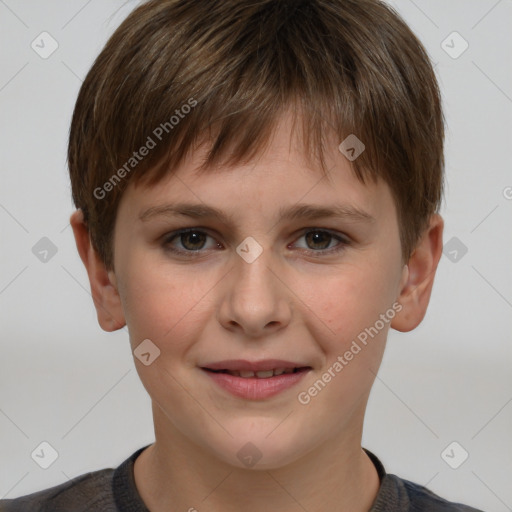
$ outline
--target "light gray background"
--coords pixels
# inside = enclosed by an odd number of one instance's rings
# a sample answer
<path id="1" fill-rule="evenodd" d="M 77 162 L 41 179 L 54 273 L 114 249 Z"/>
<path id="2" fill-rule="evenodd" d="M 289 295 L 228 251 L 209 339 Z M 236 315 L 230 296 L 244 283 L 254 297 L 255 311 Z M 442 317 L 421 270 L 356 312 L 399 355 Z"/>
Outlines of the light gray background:
<path id="1" fill-rule="evenodd" d="M 86 274 L 76 250 L 68 222 L 72 207 L 66 163 L 66 145 L 71 114 L 81 82 L 109 36 L 137 2 L 116 0 L 57 0 L 39 1 L 0 0 L 0 109 L 1 172 L 0 205 L 1 249 L 0 300 L 1 338 L 0 377 L 0 497 L 12 498 L 61 483 L 84 472 L 116 466 L 136 449 L 153 441 L 150 401 L 135 371 L 126 330 L 106 334 L 98 326 Z M 488 511 L 512 511 L 512 271 L 512 175 L 511 171 L 512 97 L 512 2 L 508 0 L 395 0 L 394 5 L 425 44 L 435 64 L 442 88 L 447 125 L 447 189 L 442 213 L 446 221 L 445 242 L 455 237 L 467 247 L 467 254 L 457 253 L 458 261 L 442 256 L 429 312 L 419 328 L 408 334 L 391 333 L 384 361 L 370 399 L 363 445 L 376 453 L 391 472 L 424 485 L 448 499 L 461 501 Z M 59 458 L 46 471 L 38 466 L 30 455 L 45 440 L 57 450 Z M 41 58 L 30 46 L 43 30 L 49 32 L 60 46 L 48 59 Z M 469 453 L 469 458 L 456 470 L 449 467 L 440 454 L 454 440 Z M 456 59 L 447 54 L 440 44 L 455 30 L 470 44 L 467 50 Z M 31 249 L 44 236 L 56 245 L 58 252 L 44 264 Z M 457 54 L 464 44 L 453 35 L 446 42 Z M 457 463 L 460 448 L 448 452 Z"/>

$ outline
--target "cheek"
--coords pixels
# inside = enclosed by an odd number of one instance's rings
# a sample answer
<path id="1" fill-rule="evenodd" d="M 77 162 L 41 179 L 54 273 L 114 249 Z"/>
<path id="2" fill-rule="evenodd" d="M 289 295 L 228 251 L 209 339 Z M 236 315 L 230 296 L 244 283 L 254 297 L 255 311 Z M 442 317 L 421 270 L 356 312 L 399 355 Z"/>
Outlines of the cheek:
<path id="1" fill-rule="evenodd" d="M 339 350 L 348 344 L 367 328 L 371 327 L 392 305 L 395 296 L 393 291 L 396 287 L 394 273 L 381 271 L 378 265 L 369 265 L 339 268 L 339 273 L 316 277 L 313 284 L 308 278 L 297 286 L 298 296 L 303 298 L 305 317 L 310 322 L 309 329 L 315 332 L 318 340 L 323 340 L 324 349 L 330 352 L 334 349 Z"/>
<path id="2" fill-rule="evenodd" d="M 128 285 L 124 290 L 122 297 L 126 321 L 129 329 L 132 345 L 136 346 L 142 340 L 148 338 L 158 345 L 165 345 L 166 349 L 175 352 L 183 349 L 191 332 L 195 330 L 199 324 L 198 317 L 205 315 L 208 304 L 208 291 L 213 285 L 206 279 L 196 280 L 190 271 L 184 269 L 180 273 L 180 268 L 175 266 L 171 274 L 168 268 L 158 266 L 154 264 L 146 266 L 147 270 L 141 273 L 136 267 L 125 274 L 126 281 Z"/>
<path id="3" fill-rule="evenodd" d="M 173 272 L 169 272 L 169 266 L 159 266 L 152 263 L 143 274 L 134 265 L 135 271 L 125 273 L 128 285 L 125 290 L 123 301 L 126 313 L 125 317 L 129 331 L 131 348 L 135 351 L 143 340 L 149 339 L 160 351 L 158 356 L 147 366 L 135 360 L 136 368 L 142 383 L 152 399 L 161 406 L 163 411 L 168 410 L 169 403 L 177 410 L 186 410 L 191 404 L 190 396 L 183 390 L 191 385 L 181 373 L 187 370 L 187 353 L 197 340 L 205 323 L 212 313 L 208 298 L 208 292 L 216 281 L 210 282 L 206 279 L 194 279 L 194 272 L 181 270 L 174 265 Z"/>
<path id="4" fill-rule="evenodd" d="M 315 425 L 321 424 L 328 428 L 343 429 L 347 420 L 357 414 L 363 414 L 366 401 L 382 359 L 390 323 L 394 315 L 393 304 L 392 283 L 389 273 L 380 272 L 377 267 L 367 266 L 358 268 L 354 266 L 339 272 L 337 276 L 318 280 L 313 292 L 303 283 L 304 304 L 311 309 L 307 317 L 310 323 L 307 327 L 314 337 L 324 356 L 324 364 L 311 381 L 300 389 L 297 398 L 299 408 L 306 407 L 310 412 L 310 416 L 315 418 Z"/>

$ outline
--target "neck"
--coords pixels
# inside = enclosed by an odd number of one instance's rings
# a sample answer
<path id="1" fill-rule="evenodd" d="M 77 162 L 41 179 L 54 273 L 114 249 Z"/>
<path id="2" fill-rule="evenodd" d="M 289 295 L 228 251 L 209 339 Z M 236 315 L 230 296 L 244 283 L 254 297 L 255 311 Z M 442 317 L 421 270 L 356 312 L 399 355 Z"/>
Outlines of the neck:
<path id="1" fill-rule="evenodd" d="M 280 468 L 268 470 L 242 469 L 223 462 L 209 451 L 196 445 L 168 422 L 155 419 L 156 442 L 141 453 L 135 463 L 134 472 L 137 489 L 150 512 L 198 511 L 205 510 L 212 512 L 236 512 L 242 509 L 247 512 L 258 512 L 271 505 L 283 512 L 316 512 L 331 510 L 338 512 L 368 512 L 378 492 L 380 483 L 377 472 L 372 462 L 361 448 L 361 430 L 355 435 L 334 438 L 300 459 Z M 165 432 L 159 431 L 158 426 L 165 423 Z"/>

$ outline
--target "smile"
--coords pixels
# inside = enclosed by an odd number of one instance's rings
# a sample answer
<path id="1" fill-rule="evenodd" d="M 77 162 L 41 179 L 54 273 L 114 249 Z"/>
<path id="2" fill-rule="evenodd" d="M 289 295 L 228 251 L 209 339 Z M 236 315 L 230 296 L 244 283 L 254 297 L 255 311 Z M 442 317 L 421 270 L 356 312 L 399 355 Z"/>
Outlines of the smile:
<path id="1" fill-rule="evenodd" d="M 290 374 L 305 370 L 310 367 L 304 367 L 302 368 L 278 368 L 274 369 L 257 371 L 243 370 L 239 371 L 235 370 L 210 370 L 206 368 L 207 371 L 211 371 L 217 373 L 226 373 L 230 375 L 245 378 L 269 378 L 277 376 L 284 374 Z"/>
<path id="2" fill-rule="evenodd" d="M 252 400 L 260 400 L 272 397 L 296 385 L 313 367 L 281 361 L 265 361 L 252 363 L 238 360 L 240 361 L 226 361 L 207 365 L 200 368 L 217 386 L 237 397 Z"/>

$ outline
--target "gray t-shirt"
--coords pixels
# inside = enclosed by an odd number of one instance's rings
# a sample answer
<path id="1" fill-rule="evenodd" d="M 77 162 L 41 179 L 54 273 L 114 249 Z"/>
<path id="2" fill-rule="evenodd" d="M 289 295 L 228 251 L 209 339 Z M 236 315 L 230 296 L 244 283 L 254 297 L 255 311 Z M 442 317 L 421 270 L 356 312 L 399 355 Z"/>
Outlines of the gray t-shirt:
<path id="1" fill-rule="evenodd" d="M 81 475 L 68 482 L 47 489 L 14 499 L 0 500 L 0 512 L 150 512 L 142 500 L 135 485 L 133 468 L 136 458 L 147 446 L 137 450 L 117 468 L 108 468 Z M 381 483 L 378 494 L 369 512 L 484 512 L 458 503 L 448 502 L 421 486 L 387 473 L 378 458 L 369 451 L 365 450 L 377 469 Z"/>

